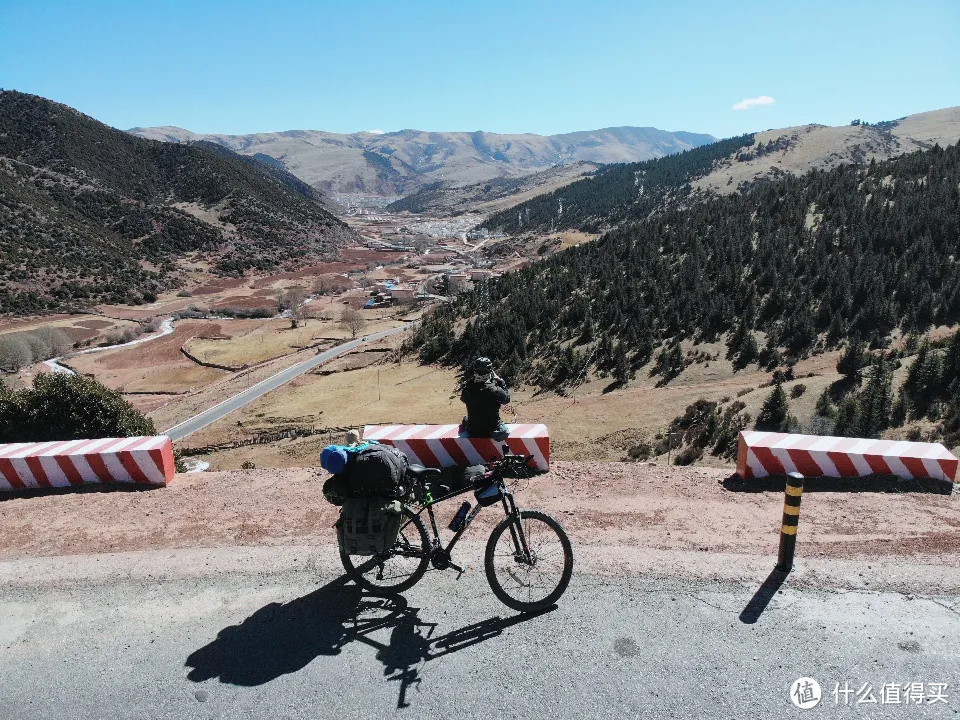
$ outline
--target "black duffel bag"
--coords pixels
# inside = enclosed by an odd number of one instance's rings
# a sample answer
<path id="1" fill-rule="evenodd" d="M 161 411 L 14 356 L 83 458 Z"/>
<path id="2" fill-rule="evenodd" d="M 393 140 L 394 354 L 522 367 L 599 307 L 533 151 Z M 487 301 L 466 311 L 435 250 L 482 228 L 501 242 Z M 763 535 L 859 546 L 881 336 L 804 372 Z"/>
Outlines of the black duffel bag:
<path id="1" fill-rule="evenodd" d="M 405 455 L 399 450 L 391 446 L 378 444 L 372 444 L 359 452 L 349 466 L 349 483 L 351 494 L 355 497 L 403 498 L 410 491 L 406 480 L 406 472 L 409 464 Z"/>

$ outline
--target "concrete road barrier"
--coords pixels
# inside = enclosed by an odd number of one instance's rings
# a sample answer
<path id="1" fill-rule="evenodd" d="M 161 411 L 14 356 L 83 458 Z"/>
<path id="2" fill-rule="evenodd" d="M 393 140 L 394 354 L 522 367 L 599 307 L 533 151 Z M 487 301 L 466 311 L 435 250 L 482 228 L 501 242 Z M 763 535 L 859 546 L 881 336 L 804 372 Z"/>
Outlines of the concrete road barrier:
<path id="1" fill-rule="evenodd" d="M 66 487 L 100 483 L 131 483 L 147 485 L 165 485 L 174 477 L 175 469 L 172 442 L 168 436 L 137 437 L 7 444 L 0 444 L 0 492 L 41 487 Z"/>
<path id="2" fill-rule="evenodd" d="M 952 481 L 956 477 L 959 461 L 942 444 L 750 431 L 742 431 L 739 437 L 737 472 L 742 478 L 747 479 L 798 472 L 806 477 L 862 477 L 870 475 L 893 475 L 906 480 L 925 478 Z"/>
<path id="3" fill-rule="evenodd" d="M 406 454 L 410 461 L 429 467 L 446 467 L 485 464 L 503 456 L 501 445 L 505 442 L 513 453 L 533 456 L 536 467 L 544 471 L 549 471 L 550 442 L 547 427 L 542 424 L 511 424 L 506 426 L 509 432 L 507 439 L 503 441 L 486 438 L 471 437 L 461 432 L 459 425 L 369 425 L 364 428 L 363 439 L 395 446 Z"/>

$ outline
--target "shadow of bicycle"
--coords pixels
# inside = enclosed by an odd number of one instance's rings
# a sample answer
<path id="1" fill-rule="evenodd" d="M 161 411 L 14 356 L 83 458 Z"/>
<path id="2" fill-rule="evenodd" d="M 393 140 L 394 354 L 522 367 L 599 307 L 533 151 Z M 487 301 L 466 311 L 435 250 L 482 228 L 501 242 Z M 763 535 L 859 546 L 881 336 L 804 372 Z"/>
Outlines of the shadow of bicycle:
<path id="1" fill-rule="evenodd" d="M 496 616 L 434 637 L 437 623 L 423 622 L 419 616 L 420 608 L 410 607 L 403 597 L 382 598 L 365 594 L 344 575 L 306 595 L 286 603 L 271 603 L 258 610 L 239 624 L 224 628 L 213 641 L 190 654 L 185 664 L 189 669 L 188 679 L 197 683 L 217 677 L 223 683 L 244 686 L 257 686 L 302 669 L 317 657 L 338 655 L 349 642 L 362 642 L 376 650 L 376 659 L 383 663 L 385 680 L 399 683 L 398 708 L 408 707 L 407 691 L 421 684 L 420 672 L 425 663 L 496 637 L 506 629 L 555 609 L 503 618 Z M 370 635 L 386 628 L 390 633 L 388 642 L 378 641 Z"/>

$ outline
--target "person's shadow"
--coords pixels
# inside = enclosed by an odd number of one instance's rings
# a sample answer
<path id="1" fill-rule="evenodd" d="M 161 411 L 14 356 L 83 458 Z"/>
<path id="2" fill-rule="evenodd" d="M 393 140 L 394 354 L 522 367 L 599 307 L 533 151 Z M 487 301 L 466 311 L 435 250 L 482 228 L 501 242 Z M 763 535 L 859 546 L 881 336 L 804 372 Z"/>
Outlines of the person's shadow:
<path id="1" fill-rule="evenodd" d="M 261 685 L 285 674 L 300 670 L 320 655 L 337 655 L 345 642 L 346 630 L 344 625 L 354 614 L 361 600 L 361 588 L 347 583 L 345 575 L 304 596 L 283 604 L 271 603 L 261 608 L 242 622 L 222 629 L 215 640 L 195 651 L 187 658 L 186 665 L 191 668 L 187 678 L 197 683 L 217 676 L 224 683 L 245 686 Z"/>
<path id="2" fill-rule="evenodd" d="M 496 616 L 433 638 L 437 623 L 421 622 L 418 608 L 411 608 L 402 596 L 384 598 L 366 595 L 344 575 L 306 595 L 286 603 L 269 603 L 239 624 L 224 628 L 213 641 L 191 653 L 186 661 L 189 680 L 196 682 L 217 678 L 223 683 L 244 686 L 257 686 L 302 669 L 318 656 L 337 655 L 347 643 L 357 641 L 376 649 L 376 658 L 383 664 L 385 680 L 400 682 L 397 708 L 408 707 L 407 690 L 421 684 L 420 669 L 424 663 L 495 637 L 508 627 L 553 610 L 555 606 L 539 613 L 524 614 L 505 619 Z M 391 629 L 389 642 L 383 643 L 370 637 L 371 633 L 385 628 Z"/>

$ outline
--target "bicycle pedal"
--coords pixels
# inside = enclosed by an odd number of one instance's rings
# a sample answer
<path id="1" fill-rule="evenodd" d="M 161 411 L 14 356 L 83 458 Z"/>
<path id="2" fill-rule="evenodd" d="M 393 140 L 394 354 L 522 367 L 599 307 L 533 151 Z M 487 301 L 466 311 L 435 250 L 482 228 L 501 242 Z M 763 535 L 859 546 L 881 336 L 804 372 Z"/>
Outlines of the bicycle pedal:
<path id="1" fill-rule="evenodd" d="M 448 567 L 458 572 L 458 579 L 470 568 L 464 568 L 457 565 L 453 563 L 449 563 Z"/>

